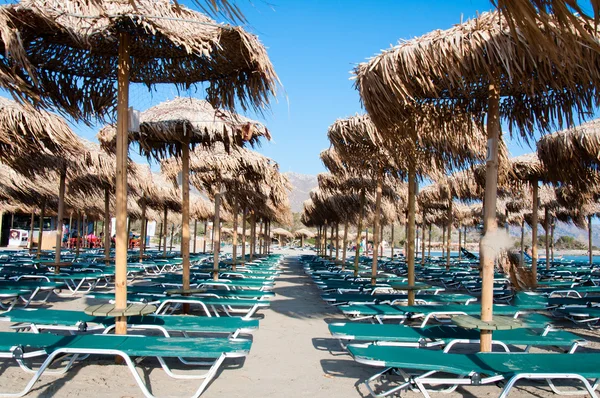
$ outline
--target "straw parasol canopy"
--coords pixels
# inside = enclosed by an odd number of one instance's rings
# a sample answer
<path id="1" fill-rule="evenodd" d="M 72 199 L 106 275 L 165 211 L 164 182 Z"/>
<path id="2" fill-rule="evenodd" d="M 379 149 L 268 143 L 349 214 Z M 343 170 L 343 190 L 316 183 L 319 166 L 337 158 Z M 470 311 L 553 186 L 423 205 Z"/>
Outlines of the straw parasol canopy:
<path id="1" fill-rule="evenodd" d="M 590 51 L 583 43 L 567 48 L 560 38 L 560 32 L 550 31 L 544 32 L 547 38 L 557 43 L 564 52 L 577 55 L 578 66 L 574 68 L 569 64 L 560 64 L 534 43 L 528 42 L 526 37 L 512 34 L 504 17 L 497 12 L 482 14 L 471 20 L 444 31 L 437 30 L 415 39 L 401 43 L 356 68 L 357 84 L 369 115 L 379 128 L 398 124 L 404 118 L 432 111 L 422 104 L 440 105 L 443 110 L 461 114 L 465 111 L 475 116 L 484 115 L 487 109 L 488 87 L 482 81 L 497 81 L 502 101 L 505 105 L 500 107 L 500 116 L 508 121 L 511 130 L 516 127 L 525 138 L 534 133 L 536 127 L 546 131 L 556 124 L 571 124 L 576 120 L 575 115 L 584 117 L 590 112 L 600 75 L 596 65 L 600 55 Z"/>
<path id="2" fill-rule="evenodd" d="M 315 233 L 307 229 L 302 228 L 297 230 L 293 232 L 294 237 L 301 238 L 299 237 L 313 238 L 315 235 Z"/>
<path id="3" fill-rule="evenodd" d="M 279 236 L 279 237 L 283 236 L 289 238 L 293 238 L 294 236 L 294 234 L 283 228 L 276 228 L 271 231 L 271 235 L 274 236 Z"/>
<path id="4" fill-rule="evenodd" d="M 182 248 L 184 289 L 189 288 L 189 186 L 190 164 L 190 156 L 189 149 L 199 145 L 209 147 L 221 142 L 224 146 L 212 152 L 215 158 L 211 166 L 216 162 L 223 167 L 231 147 L 241 145 L 245 142 L 256 143 L 261 136 L 270 139 L 269 131 L 258 123 L 229 112 L 215 109 L 207 101 L 191 98 L 177 98 L 162 103 L 143 112 L 140 118 L 140 133 L 129 134 L 130 140 L 138 143 L 142 154 L 150 158 L 160 159 L 168 155 L 181 156 L 179 168 L 182 172 Z M 116 130 L 106 128 L 98 135 L 101 142 L 108 147 L 114 147 L 116 142 Z M 218 269 L 218 250 L 215 250 L 215 269 Z M 218 210 L 215 208 L 215 224 L 218 224 Z M 207 160 L 201 153 L 196 152 L 196 158 L 202 157 Z M 219 201 L 215 199 L 215 207 L 219 207 Z"/>
<path id="5" fill-rule="evenodd" d="M 542 137 L 537 144 L 537 153 L 543 165 L 548 171 L 548 180 L 558 183 L 572 184 L 585 191 L 592 185 L 597 185 L 600 181 L 600 118 L 573 128 L 553 133 Z"/>
<path id="6" fill-rule="evenodd" d="M 513 34 L 525 37 L 528 43 L 537 44 L 536 52 L 543 52 L 564 63 L 569 63 L 574 67 L 579 67 L 577 53 L 573 54 L 563 50 L 577 47 L 583 42 L 594 51 L 600 51 L 600 47 L 597 40 L 596 32 L 600 15 L 600 3 L 596 0 L 591 0 L 582 4 L 576 0 L 530 0 L 526 1 L 492 0 L 506 19 Z M 549 30 L 555 31 L 561 38 L 562 45 L 550 40 L 545 32 Z M 592 13 L 587 12 L 587 3 L 591 5 Z"/>
<path id="7" fill-rule="evenodd" d="M 77 118 L 111 115 L 116 104 L 116 86 L 111 83 L 117 79 L 117 66 L 118 46 L 123 33 L 131 36 L 131 54 L 135 58 L 130 75 L 130 81 L 147 84 L 174 83 L 184 88 L 199 81 L 209 82 L 207 93 L 210 103 L 233 110 L 237 102 L 244 108 L 261 108 L 275 90 L 278 80 L 265 49 L 256 37 L 246 32 L 241 28 L 218 24 L 204 15 L 169 1 L 138 0 L 131 2 L 113 0 L 98 2 L 25 0 L 0 8 L 0 31 L 6 54 L 1 59 L 0 83 L 19 98 L 43 105 L 53 105 Z M 85 68 L 79 63 L 85 59 Z"/>
<path id="8" fill-rule="evenodd" d="M 24 157 L 38 153 L 43 153 L 49 155 L 67 157 L 80 155 L 79 139 L 68 126 L 64 119 L 48 112 L 37 110 L 31 107 L 22 105 L 0 96 L 0 159 L 4 161 Z"/>
<path id="9" fill-rule="evenodd" d="M 172 100 L 166 101 L 141 113 L 140 118 L 140 132 L 129 132 L 129 140 L 138 144 L 143 155 L 149 158 L 162 159 L 168 156 L 180 156 L 184 145 L 189 145 L 193 147 L 197 145 L 210 146 L 217 142 L 223 143 L 227 152 L 233 146 L 240 146 L 247 142 L 254 144 L 258 142 L 259 137 L 271 138 L 268 130 L 262 124 L 231 112 L 214 108 L 209 102 L 195 98 L 178 97 Z M 114 152 L 116 145 L 116 130 L 114 126 L 107 126 L 98 133 L 98 138 L 105 149 Z"/>

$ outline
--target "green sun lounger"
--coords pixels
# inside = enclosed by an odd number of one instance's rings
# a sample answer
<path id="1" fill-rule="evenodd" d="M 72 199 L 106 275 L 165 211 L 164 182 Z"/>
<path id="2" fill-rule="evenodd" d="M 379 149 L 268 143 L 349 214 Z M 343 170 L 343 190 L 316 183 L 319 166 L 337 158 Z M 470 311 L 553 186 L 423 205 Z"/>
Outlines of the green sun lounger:
<path id="1" fill-rule="evenodd" d="M 235 314 L 243 314 L 243 318 L 247 319 L 253 316 L 256 311 L 262 308 L 267 308 L 271 305 L 269 300 L 260 300 L 229 298 L 194 296 L 160 296 L 136 294 L 129 294 L 127 300 L 130 302 L 141 302 L 147 304 L 154 304 L 158 306 L 155 314 L 171 314 L 180 307 L 181 304 L 195 304 L 201 307 L 206 316 L 210 317 L 214 315 L 219 317 L 219 309 L 228 316 L 232 316 Z M 86 295 L 87 297 L 112 301 L 115 295 L 111 293 L 94 293 Z"/>
<path id="2" fill-rule="evenodd" d="M 187 380 L 194 379 L 204 379 L 192 397 L 196 398 L 201 394 L 215 376 L 223 362 L 228 358 L 246 357 L 251 347 L 251 340 L 218 338 L 167 338 L 142 336 L 92 335 L 59 336 L 50 334 L 18 333 L 0 332 L 0 358 L 15 359 L 23 369 L 32 372 L 24 360 L 35 357 L 47 357 L 22 391 L 15 393 L 0 391 L 0 397 L 19 397 L 28 393 L 48 367 L 56 358 L 65 355 L 72 355 L 63 372 L 67 371 L 77 359 L 84 358 L 89 354 L 96 356 L 121 356 L 144 395 L 149 398 L 153 397 L 142 377 L 138 374 L 132 357 L 152 357 L 157 359 L 162 367 L 170 377 Z M 175 373 L 166 363 L 164 358 L 187 358 L 202 359 L 204 365 L 211 366 L 205 374 L 184 375 Z M 187 362 L 191 364 L 200 364 L 193 362 Z"/>
<path id="3" fill-rule="evenodd" d="M 321 296 L 323 300 L 334 305 L 342 305 L 352 303 L 357 304 L 362 303 L 379 304 L 385 302 L 391 304 L 395 302 L 403 302 L 408 300 L 408 294 L 371 294 L 349 293 L 326 293 Z M 475 297 L 464 294 L 453 294 L 441 293 L 439 294 L 416 294 L 414 299 L 418 302 L 427 303 L 457 303 L 466 304 L 478 300 Z"/>
<path id="4" fill-rule="evenodd" d="M 243 319 L 239 317 L 205 317 L 168 315 L 160 316 L 136 316 L 128 317 L 127 323 L 129 328 L 138 330 L 145 329 L 151 329 L 158 330 L 168 338 L 173 332 L 181 333 L 187 336 L 191 333 L 227 334 L 231 337 L 236 337 L 240 334 L 251 333 L 259 327 L 259 321 L 252 319 Z M 96 331 L 106 333 L 110 332 L 114 326 L 114 317 L 94 316 L 77 311 L 42 309 L 30 310 L 23 310 L 19 309 L 0 314 L 0 319 L 16 324 L 15 329 L 20 330 L 26 329 L 38 332 L 49 330 L 61 330 L 83 332 Z"/>
<path id="5" fill-rule="evenodd" d="M 338 307 L 345 315 L 351 319 L 356 320 L 373 318 L 380 323 L 387 319 L 414 319 L 423 318 L 420 328 L 426 326 L 430 319 L 442 316 L 463 315 L 479 315 L 482 307 L 478 304 L 462 305 L 451 304 L 443 305 L 398 306 L 395 306 L 383 304 L 381 305 L 347 305 Z M 493 314 L 508 316 L 514 316 L 523 311 L 523 308 L 517 306 L 499 305 L 493 306 Z"/>
<path id="6" fill-rule="evenodd" d="M 566 307 L 557 309 L 554 312 L 555 315 L 560 315 L 569 320 L 577 324 L 583 324 L 591 328 L 596 325 L 600 322 L 600 307 Z"/>
<path id="7" fill-rule="evenodd" d="M 439 350 L 432 350 L 392 346 L 370 345 L 349 345 L 348 350 L 357 363 L 386 368 L 363 382 L 373 397 L 382 397 L 410 388 L 417 388 L 424 396 L 429 397 L 427 386 L 450 386 L 450 391 L 461 385 L 479 385 L 494 384 L 501 381 L 506 381 L 500 397 L 505 398 L 516 383 L 522 379 L 547 381 L 553 391 L 559 392 L 553 381 L 559 379 L 575 380 L 582 383 L 589 394 L 593 397 L 597 397 L 594 390 L 598 385 L 597 379 L 600 378 L 600 354 L 594 353 L 561 354 L 547 353 L 485 353 L 467 354 L 445 353 Z M 375 392 L 372 382 L 388 375 L 393 371 L 400 376 L 399 384 L 385 391 Z M 594 380 L 591 384 L 588 379 Z"/>
<path id="8" fill-rule="evenodd" d="M 392 345 L 420 347 L 444 346 L 447 353 L 455 344 L 472 343 L 479 343 L 479 331 L 450 326 L 427 326 L 423 328 L 414 328 L 403 325 L 390 324 L 338 323 L 329 324 L 329 329 L 332 336 L 338 338 L 342 344 L 354 341 L 370 342 L 383 345 Z M 585 344 L 585 340 L 575 334 L 563 331 L 542 328 L 538 329 L 524 329 L 517 329 L 494 331 L 493 336 L 494 344 L 499 345 L 506 351 L 510 351 L 508 346 L 512 345 L 529 347 L 534 346 L 547 346 L 567 347 L 568 352 L 573 352 L 580 346 Z"/>
<path id="9" fill-rule="evenodd" d="M 275 296 L 273 292 L 254 290 L 236 290 L 214 289 L 206 289 L 206 292 L 197 295 L 221 297 L 222 298 L 234 298 L 257 299 L 263 299 Z M 132 286 L 128 286 L 128 292 L 141 294 L 164 295 L 173 288 L 169 288 L 158 286 L 146 286 L 134 285 Z"/>

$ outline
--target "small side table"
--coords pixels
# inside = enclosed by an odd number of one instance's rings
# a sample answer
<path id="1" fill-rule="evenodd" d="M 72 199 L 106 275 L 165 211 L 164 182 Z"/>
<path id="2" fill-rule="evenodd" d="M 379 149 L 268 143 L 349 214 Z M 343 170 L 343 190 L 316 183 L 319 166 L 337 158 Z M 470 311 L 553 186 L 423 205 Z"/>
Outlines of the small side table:
<path id="1" fill-rule="evenodd" d="M 141 304 L 128 304 L 125 309 L 116 309 L 114 304 L 101 304 L 87 307 L 84 311 L 86 315 L 95 316 L 120 317 L 139 316 L 149 315 L 155 313 L 157 307 L 153 305 Z"/>

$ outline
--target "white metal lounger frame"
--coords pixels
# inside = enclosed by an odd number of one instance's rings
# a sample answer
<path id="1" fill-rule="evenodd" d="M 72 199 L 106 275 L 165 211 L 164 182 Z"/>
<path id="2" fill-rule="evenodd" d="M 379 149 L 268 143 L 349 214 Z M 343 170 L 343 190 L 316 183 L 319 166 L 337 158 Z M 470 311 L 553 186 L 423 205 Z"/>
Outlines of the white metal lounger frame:
<path id="1" fill-rule="evenodd" d="M 123 359 L 141 390 L 145 397 L 150 398 L 154 397 L 136 370 L 135 364 L 129 355 L 120 350 L 112 349 L 60 348 L 49 355 L 22 391 L 17 393 L 6 393 L 0 392 L 0 397 L 11 398 L 21 397 L 27 394 L 33 387 L 36 382 L 51 364 L 59 357 L 65 355 L 74 355 L 67 366 L 60 372 L 65 373 L 78 356 L 85 355 L 119 356 Z M 156 357 L 168 376 L 178 379 L 205 379 L 191 398 L 199 397 L 217 373 L 218 370 L 226 358 L 237 358 L 246 356 L 246 353 L 232 352 L 234 353 L 224 353 L 218 358 L 211 362 L 210 368 L 205 374 L 197 375 L 184 375 L 174 373 L 166 364 L 162 357 Z M 0 358 L 12 358 L 18 361 L 22 359 L 14 349 L 8 356 L 4 354 L 0 354 Z M 33 353 L 25 354 L 29 358 L 46 354 L 44 350 Z"/>
<path id="2" fill-rule="evenodd" d="M 234 308 L 229 305 L 210 305 L 211 308 L 215 317 L 219 317 L 220 315 L 216 307 L 220 307 L 227 316 L 235 316 L 231 314 L 239 313 L 244 314 L 241 319 L 250 319 L 256 312 L 260 308 L 269 307 L 269 301 L 265 300 L 259 300 L 249 308 L 242 308 L 244 309 Z M 173 304 L 196 304 L 201 306 L 201 307 L 208 317 L 212 316 L 208 306 L 200 299 L 196 300 L 184 299 L 170 298 L 161 302 L 155 313 L 158 314 L 166 314 L 169 310 L 171 314 L 175 309 Z"/>
<path id="3" fill-rule="evenodd" d="M 474 372 L 470 373 L 464 377 L 430 377 L 440 371 L 428 371 L 419 375 L 412 375 L 401 369 L 388 367 L 362 382 L 373 397 L 380 398 L 385 397 L 396 392 L 416 387 L 426 398 L 430 398 L 429 391 L 424 385 L 449 385 L 450 387 L 444 390 L 434 390 L 437 392 L 452 392 L 460 385 L 482 385 L 495 383 L 506 379 L 503 375 L 495 375 L 487 377 L 481 377 L 481 374 Z M 525 372 L 515 374 L 512 378 L 508 380 L 498 398 L 506 398 L 514 386 L 518 381 L 523 379 L 534 380 L 545 380 L 555 393 L 562 395 L 580 395 L 586 392 L 593 398 L 599 398 L 595 391 L 600 383 L 598 379 L 594 380 L 592 384 L 584 377 L 575 373 L 564 374 L 556 373 L 530 373 Z M 404 378 L 404 382 L 394 387 L 380 393 L 376 393 L 374 388 L 371 383 L 392 372 L 394 372 Z M 586 390 L 566 391 L 561 391 L 556 388 L 552 382 L 556 379 L 561 379 L 576 380 L 581 382 Z M 372 366 L 385 367 L 385 362 L 376 360 L 356 359 L 357 362 Z"/>

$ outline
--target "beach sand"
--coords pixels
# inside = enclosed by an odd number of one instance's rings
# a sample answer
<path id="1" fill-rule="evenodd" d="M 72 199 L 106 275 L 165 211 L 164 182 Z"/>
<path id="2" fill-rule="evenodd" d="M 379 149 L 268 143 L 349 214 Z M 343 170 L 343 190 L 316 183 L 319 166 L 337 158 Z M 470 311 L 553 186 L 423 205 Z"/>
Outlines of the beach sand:
<path id="1" fill-rule="evenodd" d="M 345 320 L 340 312 L 322 301 L 317 288 L 303 272 L 301 264 L 292 258 L 282 263 L 282 272 L 276 283 L 271 308 L 261 312 L 265 316 L 260 322 L 260 328 L 253 334 L 253 345 L 249 356 L 242 362 L 230 360 L 202 395 L 207 398 L 216 397 L 358 397 L 369 395 L 361 383 L 364 379 L 377 372 L 376 368 L 355 363 L 350 356 L 342 351 L 337 341 L 331 338 L 326 323 Z M 114 360 L 91 358 L 76 365 L 64 375 L 45 375 L 36 384 L 29 397 L 70 397 L 83 396 L 106 397 L 139 397 L 143 396 L 125 365 L 114 365 Z M 202 381 L 196 380 L 177 380 L 169 378 L 154 359 L 145 359 L 137 369 L 148 383 L 154 395 L 160 397 L 190 397 Z M 1 391 L 18 391 L 26 384 L 30 376 L 19 369 L 15 364 L 4 361 L 0 373 Z M 498 396 L 500 388 L 493 386 L 461 387 L 452 394 L 436 394 L 437 396 L 460 397 Z M 79 297 L 75 299 L 54 299 L 50 306 L 54 308 L 80 310 L 99 301 Z M 510 396 L 520 397 L 533 396 L 544 397 L 554 395 L 546 385 L 539 383 L 532 386 L 515 388 Z M 566 329 L 589 339 L 591 344 L 581 350 L 594 351 L 600 348 L 600 334 L 580 328 L 573 328 L 567 323 L 562 323 Z M 9 323 L 0 323 L 1 331 L 9 330 Z M 402 396 L 417 397 L 422 396 L 414 392 L 407 392 Z M 288 254 L 299 255 L 299 251 L 287 251 Z"/>

